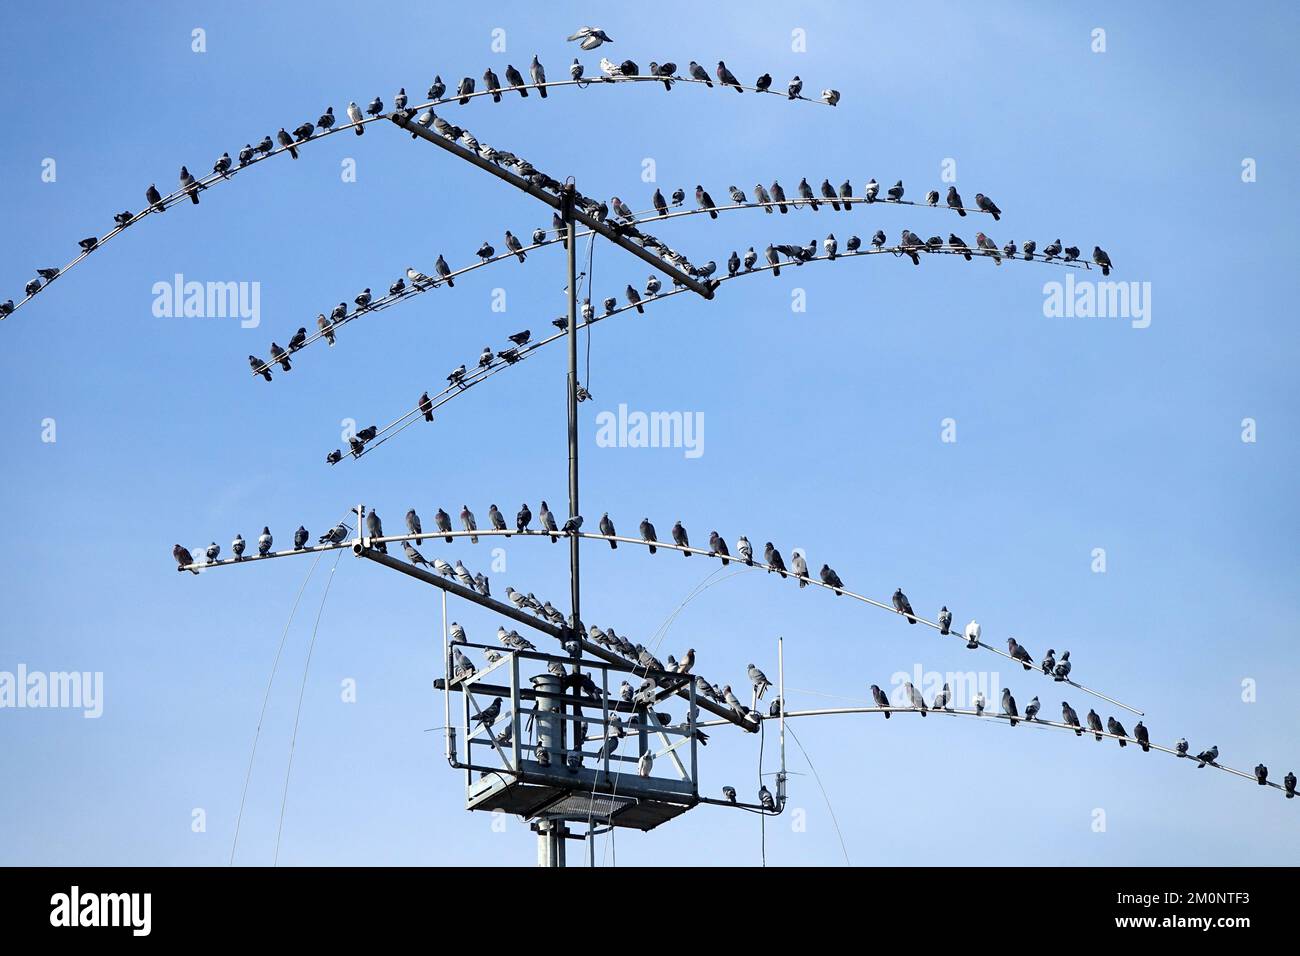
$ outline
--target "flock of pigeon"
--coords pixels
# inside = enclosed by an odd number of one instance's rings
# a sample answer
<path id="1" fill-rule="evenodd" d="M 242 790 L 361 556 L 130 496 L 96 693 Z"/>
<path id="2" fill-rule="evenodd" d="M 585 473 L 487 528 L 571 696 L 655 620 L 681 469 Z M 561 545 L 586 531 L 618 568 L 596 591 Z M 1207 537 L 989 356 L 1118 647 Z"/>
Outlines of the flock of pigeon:
<path id="1" fill-rule="evenodd" d="M 296 161 L 299 146 L 325 134 L 351 127 L 358 136 L 363 135 L 365 122 L 382 117 L 386 109 L 382 99 L 375 96 L 363 110 L 355 101 L 347 103 L 345 124 L 330 105 L 315 121 L 307 120 L 290 130 L 285 127 L 255 143 L 248 142 L 233 156 L 226 150 L 214 161 L 211 174 L 197 179 L 185 164 L 179 169 L 177 190 L 165 197 L 153 182 L 145 189 L 146 206 L 139 212 L 123 210 L 113 215 L 114 227 L 106 236 L 92 235 L 77 241 L 83 257 L 96 249 L 105 238 L 109 238 L 153 212 L 164 212 L 170 205 L 188 198 L 192 204 L 200 204 L 200 193 L 216 182 L 228 179 L 233 173 L 275 153 L 286 152 Z M 534 88 L 542 99 L 548 98 L 546 72 L 536 54 L 529 65 L 529 82 L 512 63 L 504 69 L 505 84 L 490 67 L 483 74 L 484 89 L 476 94 L 474 77 L 463 77 L 452 96 L 439 74 L 426 92 L 430 106 L 416 119 L 421 125 L 457 131 L 453 139 L 460 139 L 463 131 L 434 116 L 432 107 L 455 100 L 464 106 L 471 96 L 491 95 L 495 103 L 501 101 L 503 93 L 518 92 L 525 99 Z M 678 75 L 675 63 L 650 63 L 650 74 L 643 74 L 631 59 L 618 64 L 602 58 L 600 76 L 585 78 L 585 66 L 575 57 L 568 73 L 582 87 L 591 82 L 610 82 L 628 79 L 661 81 L 668 90 L 678 80 L 699 81 L 713 88 L 714 80 L 696 61 L 690 61 L 687 76 Z M 39 268 L 24 288 L 24 301 L 35 295 L 64 271 L 56 267 Z M 572 35 L 585 51 L 610 41 L 601 29 L 584 27 Z M 721 59 L 716 67 L 717 84 L 743 91 L 743 87 Z M 416 111 L 408 108 L 409 98 L 403 86 L 392 99 L 392 113 L 412 117 Z M 796 75 L 789 83 L 785 95 L 790 99 L 802 99 L 803 81 Z M 755 81 L 755 91 L 777 94 L 770 75 L 765 73 Z M 824 89 L 820 100 L 834 107 L 841 97 L 838 90 Z M 0 320 L 13 312 L 17 306 L 12 298 L 0 302 Z M 496 152 L 467 136 L 474 149 L 490 156 Z"/>
<path id="2" fill-rule="evenodd" d="M 354 309 L 342 300 L 328 314 L 318 313 L 315 334 L 300 326 L 284 348 L 272 341 L 269 362 L 253 354 L 247 358 L 254 373 L 271 382 L 271 370 L 277 364 L 285 371 L 291 370 L 290 355 L 320 337 L 333 346 L 338 326 L 393 301 L 440 286 L 454 287 L 454 277 L 476 265 L 453 271 L 441 253 L 434 262 L 432 276 L 410 267 L 388 287 L 388 295 L 376 298 L 368 286 L 353 299 Z M 955 234 L 925 238 L 904 228 L 896 245 L 888 248 L 885 231 L 877 230 L 869 241 L 874 250 L 908 257 L 919 266 L 919 252 L 960 254 L 969 262 L 976 256 L 990 257 L 999 266 L 1004 258 L 1075 263 L 1083 257 L 1079 246 L 1064 246 L 1059 237 L 1039 250 L 1036 240 L 999 244 L 981 231 L 976 233 L 974 247 Z M 873 177 L 857 195 L 850 179 L 835 188 L 826 177 L 816 192 L 804 176 L 791 199 L 776 179 L 767 187 L 756 183 L 753 202 L 742 188 L 728 186 L 733 207 L 762 208 L 769 213 L 808 206 L 815 211 L 828 204 L 833 211 L 851 211 L 854 204 L 890 203 L 904 204 L 905 187 L 900 179 L 880 197 L 880 185 Z M 659 252 L 665 260 L 694 277 L 710 281 L 719 269 L 715 260 L 696 267 L 686 257 L 637 227 L 642 223 L 669 216 L 672 209 L 684 206 L 688 193 L 679 187 L 667 199 L 657 187 L 651 198 L 652 213 L 638 213 L 617 195 L 605 204 L 579 194 L 576 201 L 598 221 L 610 223 L 645 248 Z M 503 236 L 504 253 L 485 240 L 476 251 L 479 266 L 513 257 L 523 264 L 532 249 L 567 239 L 564 222 L 553 213 L 553 229 L 535 228 L 528 247 L 508 228 Z M 800 244 L 768 244 L 762 257 L 777 278 L 783 265 L 800 264 L 819 258 L 819 251 L 831 261 L 841 254 L 838 240 L 832 231 L 824 240 Z M 970 211 L 983 212 L 1000 221 L 1001 209 L 984 193 L 976 193 L 975 207 L 966 207 L 956 186 L 949 186 L 943 204 L 963 217 Z M 564 185 L 511 154 L 490 150 L 491 160 L 518 168 L 522 176 L 558 193 Z M 642 293 L 629 283 L 623 292 L 628 306 L 643 312 L 643 301 L 660 295 L 663 281 L 652 273 Z M 760 259 L 753 245 L 743 255 L 733 249 L 726 261 L 727 277 L 753 271 Z M 719 208 L 708 191 L 698 184 L 693 192 L 697 209 L 717 219 Z M 1099 245 L 1094 247 L 1091 260 L 1108 277 L 1113 266 L 1110 257 Z M 482 147 L 462 129 L 447 125 L 443 133 L 450 138 L 468 139 L 481 153 Z M 846 239 L 843 255 L 862 252 L 862 239 L 855 234 Z M 940 191 L 929 190 L 924 200 L 927 206 L 938 207 Z M 618 309 L 618 299 L 610 296 L 604 300 L 605 316 Z M 590 321 L 595 313 L 589 299 L 583 306 L 583 320 Z M 511 364 L 518 356 L 517 349 L 496 354 Z M 566 317 L 552 323 L 563 331 L 568 327 Z M 479 366 L 491 365 L 487 349 Z"/>
<path id="3" fill-rule="evenodd" d="M 620 700 L 637 708 L 650 708 L 665 696 L 688 686 L 692 675 L 698 696 L 730 709 L 739 723 L 757 723 L 763 716 L 741 702 L 728 685 L 719 686 L 691 673 L 696 664 L 695 648 L 689 648 L 680 661 L 670 655 L 662 662 L 645 646 L 618 635 L 612 627 L 585 626 L 571 614 L 568 618 L 552 604 L 508 586 L 503 597 L 515 608 L 604 647 L 643 669 L 645 676 L 638 688 L 624 680 L 619 691 Z M 434 531 L 425 533 L 419 514 L 412 507 L 405 515 L 406 532 L 415 539 L 401 541 L 407 559 L 489 599 L 492 595 L 488 576 L 471 572 L 459 559 L 452 564 L 436 556 L 430 562 L 418 549 L 426 537 L 454 541 L 452 516 L 440 507 L 434 515 Z M 580 534 L 584 518 L 572 515 L 561 525 L 544 499 L 536 516 L 525 502 L 516 514 L 514 532 L 495 503 L 487 509 L 488 526 L 495 532 L 548 535 L 554 544 L 562 536 Z M 1028 671 L 1035 669 L 1058 682 L 1071 682 L 1070 652 L 1051 649 L 1036 663 L 1028 649 L 1013 637 L 1007 639 L 1007 656 Z M 946 683 L 929 705 L 911 682 L 903 683 L 904 707 L 894 706 L 879 685 L 869 687 L 874 701 L 888 720 L 892 710 L 952 710 L 952 692 Z M 1099 742 L 1107 732 L 1124 748 L 1131 739 L 1146 752 L 1151 748 L 1147 728 L 1139 720 L 1131 736 L 1117 718 L 1108 716 L 1104 732 L 1101 717 L 1091 708 L 1086 716 L 1086 728 Z M 778 548 L 770 541 L 764 544 L 762 565 L 768 572 L 796 579 L 801 589 L 813 581 L 804 555 L 794 551 L 788 568 Z M 755 567 L 753 546 L 744 534 L 736 540 L 734 556 L 725 539 L 714 529 L 709 536 L 707 554 L 727 565 L 734 561 Z M 1002 688 L 1001 712 L 1013 726 L 1038 719 L 1041 703 L 1036 695 L 1021 713 L 1009 688 Z M 205 549 L 203 565 L 196 562 L 189 550 L 177 543 L 172 552 L 179 569 L 194 572 L 219 560 L 221 549 L 215 541 Z M 536 647 L 516 631 L 499 627 L 497 637 L 507 651 L 536 651 Z M 563 666 L 553 661 L 549 668 L 563 680 L 573 682 L 574 690 L 594 697 L 598 693 L 590 678 L 565 674 Z M 901 587 L 891 597 L 893 610 L 913 625 L 920 620 Z M 670 530 L 671 543 L 688 559 L 693 555 L 688 532 L 679 519 Z M 457 681 L 474 673 L 474 665 L 462 649 L 453 647 L 452 674 Z M 752 663 L 746 668 L 756 702 L 764 697 L 772 682 Z M 643 518 L 638 527 L 640 538 L 653 555 L 663 543 L 649 518 Z M 320 545 L 342 545 L 352 532 L 342 521 L 317 538 Z M 846 589 L 838 573 L 824 562 L 818 574 L 821 583 L 839 595 Z M 1086 729 L 1072 705 L 1062 701 L 1062 722 L 1081 737 Z M 466 504 L 459 513 L 460 528 L 477 544 L 478 522 Z M 598 520 L 599 533 L 616 551 L 618 534 L 607 512 Z M 960 634 L 972 650 L 982 646 L 980 625 L 972 619 Z M 385 537 L 381 518 L 372 510 L 365 515 L 367 535 L 372 539 Z M 944 605 L 936 616 L 941 635 L 952 634 L 953 613 Z M 266 526 L 257 539 L 258 557 L 270 555 L 274 538 Z M 1218 764 L 1217 744 L 1195 755 L 1198 767 Z M 294 534 L 294 550 L 304 550 L 311 536 L 301 524 Z M 243 560 L 246 543 L 238 533 L 230 545 L 236 562 Z M 454 621 L 450 628 L 452 644 L 466 643 L 464 629 Z M 1282 784 L 1288 798 L 1295 797 L 1295 774 L 1288 773 Z M 1174 747 L 1178 757 L 1190 757 L 1188 741 L 1180 739 Z M 1262 763 L 1255 768 L 1256 780 L 1266 785 L 1269 770 Z M 987 701 L 978 692 L 972 704 L 977 715 L 982 714 Z M 374 539 L 370 546 L 386 554 L 387 542 Z M 569 638 L 565 650 L 577 654 L 581 645 Z M 781 701 L 775 700 L 768 716 L 780 716 Z M 486 655 L 489 663 L 497 662 L 500 653 L 490 649 Z M 499 711 L 494 713 L 485 721 L 489 728 Z M 659 713 L 659 721 L 666 725 L 669 718 Z"/>

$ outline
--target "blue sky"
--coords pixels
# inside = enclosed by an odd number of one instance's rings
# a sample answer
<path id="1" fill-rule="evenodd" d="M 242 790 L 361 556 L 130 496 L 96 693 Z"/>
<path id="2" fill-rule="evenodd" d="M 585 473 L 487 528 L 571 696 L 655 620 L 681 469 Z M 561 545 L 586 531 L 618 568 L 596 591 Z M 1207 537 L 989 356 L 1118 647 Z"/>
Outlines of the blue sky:
<path id="1" fill-rule="evenodd" d="M 1241 11 L 1125 4 L 885 6 L 776 4 L 534 5 L 373 7 L 231 3 L 188 11 L 173 5 L 7 4 L 0 27 L 15 43 L 3 61 L 1 300 L 142 201 L 149 181 L 170 192 L 180 164 L 205 173 L 220 152 L 371 97 L 541 58 L 556 79 L 577 51 L 563 36 L 593 20 L 615 37 L 612 59 L 727 62 L 746 83 L 762 72 L 843 92 L 836 110 L 691 86 L 595 88 L 448 108 L 444 115 L 592 195 L 647 205 L 642 160 L 653 158 L 661 188 L 851 179 L 939 189 L 942 161 L 953 158 L 962 195 L 991 194 L 1005 212 L 1000 224 L 902 208 L 685 218 L 659 231 L 698 261 L 770 242 L 912 230 L 1105 246 L 1123 279 L 1151 283 L 1152 323 L 1043 317 L 1043 285 L 1065 273 L 1036 265 L 875 257 L 728 283 L 711 304 L 685 296 L 596 327 L 582 440 L 584 513 L 608 511 L 625 534 L 648 514 L 663 534 L 679 517 L 701 543 L 712 527 L 831 562 L 849 586 L 884 601 L 900 585 L 923 613 L 945 604 L 993 638 L 1072 650 L 1076 678 L 1144 708 L 1153 740 L 1218 746 L 1231 766 L 1269 765 L 1275 779 L 1300 764 L 1295 707 L 1297 581 L 1297 331 L 1288 309 L 1296 247 L 1295 7 L 1272 3 Z M 277 159 L 129 231 L 0 326 L 0 397 L 12 544 L 0 552 L 0 670 L 103 671 L 104 716 L 92 721 L 69 709 L 0 711 L 6 783 L 0 796 L 0 863 L 224 864 L 262 695 L 307 559 L 189 577 L 175 574 L 169 548 L 271 530 L 285 543 L 301 521 L 316 535 L 362 500 L 397 527 L 402 512 L 564 501 L 564 354 L 557 348 L 475 390 L 361 462 L 325 466 L 345 418 L 385 424 L 483 347 L 562 312 L 563 258 L 557 248 L 495 267 L 345 328 L 335 349 L 311 348 L 270 385 L 249 378 L 245 359 L 367 286 L 384 289 L 408 265 L 467 264 L 480 243 L 550 223 L 547 210 L 381 124 Z M 1235 864 L 1293 862 L 1300 848 L 1299 804 L 1224 775 L 1066 735 L 952 721 L 849 716 L 793 723 L 825 787 L 853 864 Z M 306 685 L 279 859 L 293 864 L 530 864 L 532 834 L 463 810 L 462 778 L 442 762 L 434 644 L 440 604 L 430 589 L 345 555 L 325 605 Z M 702 673 L 739 686 L 750 659 L 772 674 L 781 634 L 792 707 L 850 705 L 900 671 L 985 671 L 1054 715 L 1058 690 L 864 606 L 752 574 L 730 579 L 690 602 L 662 639 L 663 654 L 696 647 Z M 714 567 L 595 543 L 584 546 L 584 617 L 645 641 Z M 299 683 L 331 556 L 309 581 L 272 690 L 240 836 L 239 863 L 271 862 Z M 703 807 L 649 835 L 619 834 L 618 863 L 756 863 L 757 820 Z M 767 827 L 769 863 L 838 864 L 845 858 L 817 782 L 792 746 L 791 813 Z M 261 326 L 246 330 L 233 318 L 155 318 L 152 285 L 173 277 L 261 283 Z M 703 413 L 705 451 L 596 447 L 595 414 L 618 407 Z M 562 602 L 568 567 L 560 547 L 529 540 L 506 545 L 508 570 L 491 578 Z M 703 755 L 703 788 L 756 789 L 757 741 L 720 731 Z M 595 297 L 645 283 L 647 269 L 614 248 L 596 250 Z M 425 551 L 484 568 L 488 549 L 460 543 Z M 496 630 L 486 611 L 454 611 L 475 640 Z M 957 442 L 940 441 L 942 419 L 956 419 Z M 191 52 L 193 28 L 206 30 L 207 52 Z M 489 49 L 495 27 L 506 30 L 506 54 Z M 806 30 L 807 53 L 791 51 L 793 29 Z M 1257 422 L 1257 442 L 1241 441 L 1243 418 Z"/>

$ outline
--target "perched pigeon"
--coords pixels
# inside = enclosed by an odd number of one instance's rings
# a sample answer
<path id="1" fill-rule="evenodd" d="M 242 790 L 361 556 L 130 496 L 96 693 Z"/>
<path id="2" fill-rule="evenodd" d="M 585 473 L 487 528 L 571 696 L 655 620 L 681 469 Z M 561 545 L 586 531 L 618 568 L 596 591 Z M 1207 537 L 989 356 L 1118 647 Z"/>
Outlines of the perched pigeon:
<path id="1" fill-rule="evenodd" d="M 1093 252 L 1093 260 L 1102 270 L 1103 276 L 1109 276 L 1112 266 L 1110 258 L 1106 252 L 1099 246 L 1095 246 Z"/>
<path id="2" fill-rule="evenodd" d="M 1001 209 L 990 199 L 981 193 L 977 193 L 975 197 L 976 204 L 979 209 L 984 212 L 992 215 L 995 221 L 999 221 Z"/>
<path id="3" fill-rule="evenodd" d="M 1217 745 L 1213 745 L 1209 750 L 1203 751 L 1197 755 L 1198 764 L 1197 765 L 1198 769 L 1203 768 L 1206 764 L 1217 765 L 1216 762 L 1219 755 L 1219 751 Z"/>
<path id="4" fill-rule="evenodd" d="M 771 542 L 766 542 L 764 553 L 765 562 L 768 566 L 768 574 L 775 570 L 783 580 L 787 577 L 786 568 L 781 555 Z"/>
<path id="5" fill-rule="evenodd" d="M 834 589 L 837 596 L 843 595 L 843 583 L 838 574 L 827 564 L 823 564 L 820 573 L 820 578 L 822 583 Z"/>
<path id="6" fill-rule="evenodd" d="M 429 567 L 429 563 L 419 551 L 408 541 L 403 541 L 402 544 L 404 552 L 409 561 L 414 565 L 418 566 L 422 565 Z"/>
<path id="7" fill-rule="evenodd" d="M 200 572 L 192 566 L 195 562 L 190 551 L 181 545 L 175 544 L 173 550 L 173 556 L 176 561 L 178 566 L 178 570 L 186 569 L 197 575 Z"/>
<path id="8" fill-rule="evenodd" d="M 378 538 L 383 537 L 383 532 L 381 520 L 375 511 L 370 511 L 366 516 L 368 533 L 370 538 Z M 386 554 L 387 550 L 386 544 L 382 542 L 377 542 L 373 544 L 379 551 Z"/>
<path id="9" fill-rule="evenodd" d="M 1257 782 L 1261 787 L 1267 785 L 1268 769 L 1263 763 L 1257 765 L 1254 771 Z"/>
<path id="10" fill-rule="evenodd" d="M 611 538 L 616 534 L 614 526 L 607 512 L 603 514 L 598 526 L 601 534 Z M 611 539 L 609 542 L 611 549 L 617 549 L 617 542 Z"/>
<path id="11" fill-rule="evenodd" d="M 273 543 L 273 538 L 269 530 L 269 526 L 264 526 L 263 531 L 258 539 L 258 552 L 259 556 L 264 556 L 269 553 Z"/>
<path id="12" fill-rule="evenodd" d="M 1144 752 L 1149 752 L 1150 747 L 1148 730 L 1140 720 L 1135 726 L 1133 735 L 1141 747 Z"/>
<path id="13" fill-rule="evenodd" d="M 1095 740 L 1100 741 L 1103 739 L 1101 734 L 1102 726 L 1100 718 L 1094 709 L 1090 709 L 1086 717 L 1088 728 L 1094 732 Z"/>
<path id="14" fill-rule="evenodd" d="M 1188 752 L 1189 746 L 1188 741 L 1184 738 L 1180 738 L 1175 745 L 1175 751 L 1178 757 L 1186 757 Z"/>
<path id="15" fill-rule="evenodd" d="M 946 200 L 948 207 L 956 210 L 961 217 L 966 217 L 966 212 L 961 197 L 955 186 L 950 185 L 948 189 Z"/>
<path id="16" fill-rule="evenodd" d="M 1285 794 L 1287 799 L 1293 799 L 1296 794 L 1296 787 L 1297 779 L 1294 772 L 1289 772 L 1284 778 L 1284 786 Z"/>
<path id="17" fill-rule="evenodd" d="M 639 529 L 643 541 L 650 542 L 649 549 L 650 554 L 656 553 L 657 549 L 654 544 L 657 540 L 656 533 L 654 527 L 650 522 L 648 518 L 644 518 L 640 524 Z"/>
<path id="18" fill-rule="evenodd" d="M 888 697 L 882 689 L 877 684 L 872 684 L 870 688 L 876 708 L 888 708 L 891 706 Z M 889 719 L 891 715 L 890 710 L 884 709 L 884 718 Z"/>
<path id="19" fill-rule="evenodd" d="M 941 690 L 937 695 L 930 709 L 938 711 L 947 710 L 951 710 L 952 694 L 949 684 L 945 682 Z"/>
<path id="20" fill-rule="evenodd" d="M 982 692 L 977 691 L 972 701 L 972 705 L 977 716 L 981 717 L 986 705 L 986 698 Z"/>
<path id="21" fill-rule="evenodd" d="M 1042 659 L 1040 665 L 1043 674 L 1050 677 L 1056 665 L 1055 653 L 1054 649 L 1049 648 L 1045 655 Z"/>
<path id="22" fill-rule="evenodd" d="M 1107 728 L 1109 733 L 1118 737 L 1118 742 L 1120 747 L 1124 747 L 1128 744 L 1125 739 L 1128 735 L 1124 727 L 1113 717 L 1108 717 L 1107 724 Z"/>
<path id="23" fill-rule="evenodd" d="M 490 705 L 484 708 L 472 718 L 474 723 L 488 728 L 496 721 L 500 714 L 502 701 L 501 697 L 495 697 Z"/>
<path id="24" fill-rule="evenodd" d="M 1027 721 L 1031 721 L 1036 719 L 1037 715 L 1041 708 L 1039 699 L 1036 695 L 1025 707 L 1024 715 Z"/>
<path id="25" fill-rule="evenodd" d="M 746 536 L 741 536 L 738 540 L 736 546 L 737 553 L 747 566 L 753 566 L 753 555 L 752 548 Z"/>
<path id="26" fill-rule="evenodd" d="M 464 530 L 472 532 L 477 530 L 477 526 L 475 516 L 469 510 L 467 505 L 463 505 L 459 516 Z M 478 543 L 478 539 L 477 535 L 471 535 L 470 540 L 474 544 Z"/>
<path id="27" fill-rule="evenodd" d="M 771 688 L 771 682 L 761 670 L 751 663 L 748 665 L 747 674 L 753 686 L 757 699 L 761 700 L 768 688 Z"/>
<path id="28" fill-rule="evenodd" d="M 917 620 L 913 613 L 913 609 L 906 595 L 898 587 L 892 597 L 893 606 L 898 613 L 906 615 L 909 624 L 915 624 Z"/>
<path id="29" fill-rule="evenodd" d="M 1013 638 L 1008 638 L 1007 643 L 1009 656 L 1013 659 L 1021 662 L 1024 670 L 1028 671 L 1032 669 L 1032 661 L 1029 652 Z"/>
<path id="30" fill-rule="evenodd" d="M 1076 711 L 1066 702 L 1062 702 L 1062 706 L 1063 722 L 1074 729 L 1076 736 L 1082 736 L 1079 719 Z"/>
<path id="31" fill-rule="evenodd" d="M 546 501 L 542 500 L 540 506 L 538 517 L 543 530 L 547 532 L 558 532 L 558 528 L 554 517 L 548 506 Z M 552 543 L 558 542 L 558 538 L 556 533 L 550 535 Z"/>
<path id="32" fill-rule="evenodd" d="M 683 548 L 689 548 L 689 541 L 687 533 L 679 519 L 671 530 L 672 537 L 675 544 Z M 692 553 L 688 550 L 683 550 L 683 556 L 689 558 Z"/>
<path id="33" fill-rule="evenodd" d="M 517 514 L 517 531 L 524 532 L 527 528 L 533 517 L 532 513 L 525 502 Z"/>
<path id="34" fill-rule="evenodd" d="M 769 811 L 775 811 L 776 807 L 774 799 L 769 790 L 764 785 L 760 787 L 759 796 L 759 801 L 763 808 Z"/>
<path id="35" fill-rule="evenodd" d="M 923 717 L 926 715 L 927 709 L 924 699 L 920 691 L 909 681 L 904 681 L 904 690 L 911 704 L 912 709 L 918 709 Z"/>
<path id="36" fill-rule="evenodd" d="M 791 571 L 798 579 L 800 589 L 806 588 L 808 581 L 808 566 L 804 557 L 799 551 L 792 552 Z"/>
<path id="37" fill-rule="evenodd" d="M 1054 679 L 1058 682 L 1062 682 L 1066 681 L 1072 668 L 1072 665 L 1069 659 L 1070 653 L 1067 649 L 1062 655 L 1054 670 Z"/>
<path id="38" fill-rule="evenodd" d="M 453 543 L 453 537 L 448 533 L 452 531 L 450 517 L 443 509 L 439 508 L 435 515 L 435 526 L 439 532 L 444 532 L 446 543 Z"/>
<path id="39" fill-rule="evenodd" d="M 303 549 L 309 537 L 309 532 L 301 524 L 294 534 L 294 549 L 299 550 Z"/>
<path id="40" fill-rule="evenodd" d="M 1002 709 L 1002 713 L 1009 716 L 1011 727 L 1017 726 L 1018 721 L 1014 718 L 1018 717 L 1018 713 L 1015 700 L 1009 689 L 1004 687 L 1002 691 L 1001 703 Z"/>
<path id="41" fill-rule="evenodd" d="M 937 617 L 941 635 L 946 635 L 950 633 L 952 618 L 952 614 L 945 605 L 941 609 Z"/>

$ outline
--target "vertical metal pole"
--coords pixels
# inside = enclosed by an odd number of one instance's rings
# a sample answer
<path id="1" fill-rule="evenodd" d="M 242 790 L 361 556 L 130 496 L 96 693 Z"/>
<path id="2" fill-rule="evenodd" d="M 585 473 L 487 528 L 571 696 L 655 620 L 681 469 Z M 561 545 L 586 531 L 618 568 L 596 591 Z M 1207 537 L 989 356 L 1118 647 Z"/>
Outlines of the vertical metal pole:
<path id="1" fill-rule="evenodd" d="M 786 793 L 785 724 L 785 715 L 787 708 L 784 692 L 783 637 L 778 637 L 778 694 L 780 702 L 779 735 L 780 768 L 777 779 L 777 805 L 779 810 L 784 804 Z"/>
<path id="2" fill-rule="evenodd" d="M 578 300 L 576 232 L 574 214 L 575 185 L 569 182 L 563 194 L 563 217 L 568 235 L 568 251 L 567 262 L 569 301 L 568 322 L 568 342 L 569 360 L 567 397 L 568 417 L 568 458 L 569 516 L 579 515 L 578 433 L 577 416 L 578 361 Z M 579 537 L 573 536 L 570 540 L 571 585 L 571 604 L 575 622 L 580 619 L 579 550 Z"/>
<path id="3" fill-rule="evenodd" d="M 442 654 L 444 689 L 444 716 L 446 743 L 446 757 L 450 760 L 455 756 L 455 731 L 452 725 L 450 714 L 450 670 L 448 666 L 449 657 L 447 607 L 447 592 L 442 590 Z"/>

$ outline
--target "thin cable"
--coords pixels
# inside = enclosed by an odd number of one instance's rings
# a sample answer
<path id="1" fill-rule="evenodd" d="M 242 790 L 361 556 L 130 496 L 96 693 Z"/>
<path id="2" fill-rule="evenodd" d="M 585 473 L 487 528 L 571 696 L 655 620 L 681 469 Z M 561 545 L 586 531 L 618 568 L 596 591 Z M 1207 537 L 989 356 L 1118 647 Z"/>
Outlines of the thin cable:
<path id="1" fill-rule="evenodd" d="M 302 678 L 291 739 L 278 824 L 273 866 L 277 866 L 290 779 L 302 706 L 308 674 L 321 617 L 336 570 L 344 552 L 340 551 L 331 570 L 325 587 L 310 641 Z"/>
<path id="2" fill-rule="evenodd" d="M 851 867 L 852 865 L 840 827 L 828 794 L 814 765 L 808 753 L 791 727 L 786 728 L 801 751 L 821 791 L 842 849 L 846 864 Z M 783 708 L 786 701 L 782 701 Z"/>
<path id="3" fill-rule="evenodd" d="M 229 865 L 233 866 L 241 824 L 257 748 L 273 683 L 290 628 L 303 593 L 312 576 L 321 557 L 321 553 L 317 553 L 316 559 L 312 564 L 296 596 L 287 620 L 278 646 L 260 710 L 241 796 L 233 840 Z"/>

